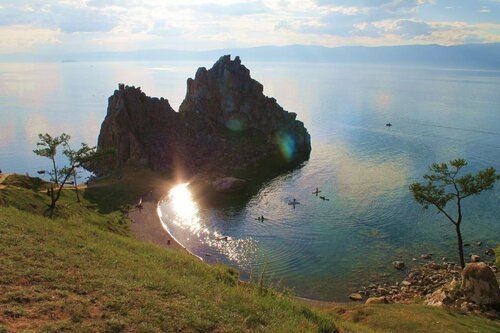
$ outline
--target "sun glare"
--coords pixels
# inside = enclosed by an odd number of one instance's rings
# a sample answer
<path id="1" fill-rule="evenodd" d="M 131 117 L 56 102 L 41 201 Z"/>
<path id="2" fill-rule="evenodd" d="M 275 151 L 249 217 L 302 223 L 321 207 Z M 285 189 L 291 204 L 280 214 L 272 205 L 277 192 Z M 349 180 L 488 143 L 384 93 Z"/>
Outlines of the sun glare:
<path id="1" fill-rule="evenodd" d="M 199 229 L 199 220 L 197 216 L 198 212 L 197 204 L 193 200 L 192 195 L 188 188 L 189 183 L 185 183 L 176 186 L 171 189 L 169 193 L 169 198 L 171 205 L 172 209 L 176 216 L 178 221 L 177 222 L 182 224 L 187 225 L 192 229 Z"/>

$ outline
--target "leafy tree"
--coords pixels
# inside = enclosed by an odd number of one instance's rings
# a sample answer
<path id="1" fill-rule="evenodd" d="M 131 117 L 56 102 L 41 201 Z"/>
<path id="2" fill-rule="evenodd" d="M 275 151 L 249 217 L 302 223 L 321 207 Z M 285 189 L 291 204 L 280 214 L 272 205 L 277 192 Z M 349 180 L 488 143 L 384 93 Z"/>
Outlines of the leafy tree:
<path id="1" fill-rule="evenodd" d="M 36 145 L 41 148 L 33 150 L 36 155 L 49 158 L 52 161 L 53 169 L 50 173 L 52 181 L 57 185 L 59 184 L 59 178 L 58 169 L 56 164 L 55 157 L 57 154 L 57 148 L 62 144 L 69 141 L 70 136 L 64 133 L 57 137 L 52 137 L 49 133 L 43 134 L 39 133 L 38 136 L 40 141 Z"/>
<path id="2" fill-rule="evenodd" d="M 91 161 L 95 158 L 96 154 L 96 147 L 91 147 L 84 143 L 83 142 L 78 150 L 72 150 L 66 142 L 65 146 L 64 153 L 68 158 L 70 164 L 61 169 L 61 178 L 62 180 L 57 189 L 57 192 L 52 191 L 52 201 L 49 210 L 52 213 L 63 189 L 64 185 L 77 169 L 83 166 Z"/>
<path id="3" fill-rule="evenodd" d="M 425 208 L 431 205 L 437 208 L 439 213 L 443 213 L 454 226 L 456 231 L 458 242 L 458 249 L 461 267 L 464 268 L 465 264 L 463 252 L 463 242 L 460 228 L 463 219 L 462 202 L 465 198 L 473 195 L 477 195 L 484 191 L 492 189 L 496 180 L 500 179 L 500 175 L 497 174 L 495 168 L 489 167 L 481 171 L 474 175 L 470 173 L 458 178 L 461 169 L 468 165 L 464 159 L 449 160 L 449 165 L 445 163 L 438 164 L 434 163 L 429 168 L 431 173 L 422 177 L 428 181 L 425 184 L 416 182 L 411 184 L 409 188 L 415 200 Z M 450 200 L 456 203 L 456 212 L 454 215 L 445 209 Z"/>
<path id="4" fill-rule="evenodd" d="M 84 143 L 82 143 L 80 148 L 76 150 L 71 149 L 69 143 L 70 135 L 64 134 L 54 138 L 48 134 L 39 134 L 40 141 L 36 146 L 43 146 L 43 149 L 34 150 L 35 154 L 46 157 L 52 160 L 54 169 L 52 181 L 55 183 L 49 189 L 49 194 L 51 198 L 51 203 L 49 206 L 48 211 L 51 217 L 56 207 L 56 204 L 59 199 L 64 186 L 73 175 L 75 184 L 76 187 L 76 173 L 78 168 L 83 167 L 98 158 L 98 154 L 96 152 L 96 147 L 91 147 Z M 61 168 L 57 169 L 55 162 L 55 158 L 58 146 L 62 144 L 64 148 L 63 154 L 67 157 L 69 164 Z M 79 202 L 79 197 L 77 193 L 77 198 Z"/>

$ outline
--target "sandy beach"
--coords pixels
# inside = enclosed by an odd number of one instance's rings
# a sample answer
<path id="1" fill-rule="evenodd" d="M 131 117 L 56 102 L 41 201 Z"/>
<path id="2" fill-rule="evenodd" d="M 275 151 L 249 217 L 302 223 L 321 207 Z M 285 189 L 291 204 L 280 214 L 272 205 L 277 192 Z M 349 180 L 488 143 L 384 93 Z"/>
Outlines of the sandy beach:
<path id="1" fill-rule="evenodd" d="M 177 249 L 181 249 L 185 250 L 185 248 L 180 244 L 164 229 L 157 213 L 157 205 L 159 201 L 164 194 L 164 189 L 154 188 L 151 194 L 145 195 L 142 199 L 142 208 L 135 207 L 129 211 L 128 216 L 131 221 L 131 230 L 133 234 L 137 239 L 153 243 L 162 246 Z"/>

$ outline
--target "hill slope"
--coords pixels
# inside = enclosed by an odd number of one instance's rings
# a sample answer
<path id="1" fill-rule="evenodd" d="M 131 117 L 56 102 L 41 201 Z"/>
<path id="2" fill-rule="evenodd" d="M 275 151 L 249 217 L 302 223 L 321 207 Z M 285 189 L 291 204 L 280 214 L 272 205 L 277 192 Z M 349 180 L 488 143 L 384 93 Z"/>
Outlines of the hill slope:
<path id="1" fill-rule="evenodd" d="M 142 172 L 142 177 L 120 176 L 121 181 L 107 179 L 84 191 L 82 204 L 77 204 L 72 190 L 64 191 L 57 213 L 58 217 L 51 219 L 42 216 L 43 208 L 49 202 L 43 191 L 43 183 L 21 176 L 11 178 L 0 192 L 0 332 L 147 332 L 337 332 L 367 332 L 401 332 L 401 327 L 410 332 L 498 332 L 500 324 L 484 318 L 464 315 L 424 306 L 384 305 L 379 306 L 316 304 L 312 306 L 294 298 L 278 293 L 263 285 L 239 282 L 237 271 L 223 265 L 209 266 L 183 251 L 177 251 L 138 241 L 129 236 L 128 225 L 120 211 L 153 182 L 159 181 L 159 177 Z"/>

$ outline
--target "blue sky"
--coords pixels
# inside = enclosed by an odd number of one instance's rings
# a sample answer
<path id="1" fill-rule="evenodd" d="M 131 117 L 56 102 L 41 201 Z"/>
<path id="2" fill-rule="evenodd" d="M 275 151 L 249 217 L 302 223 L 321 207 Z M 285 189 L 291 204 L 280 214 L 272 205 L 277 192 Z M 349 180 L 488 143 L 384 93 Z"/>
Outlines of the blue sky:
<path id="1" fill-rule="evenodd" d="M 90 51 L 117 51 L 165 48 L 188 50 L 200 50 L 268 45 L 310 44 L 327 46 L 364 45 L 369 46 L 415 44 L 431 44 L 452 45 L 470 43 L 500 42 L 500 0 L 282 0 L 252 0 L 248 1 L 192 0 L 173 1 L 163 0 L 65 0 L 58 1 L 0 0 L 0 54 L 24 52 L 33 53 L 81 52 Z"/>

